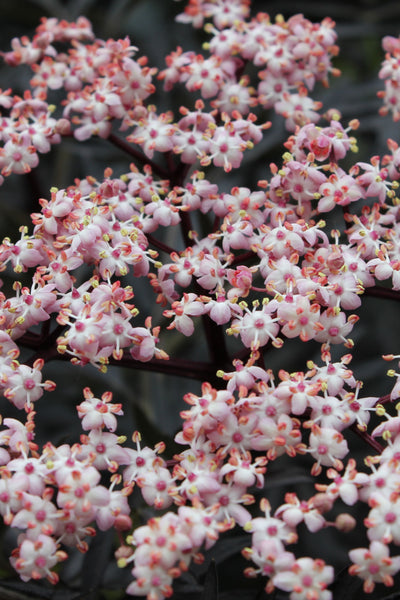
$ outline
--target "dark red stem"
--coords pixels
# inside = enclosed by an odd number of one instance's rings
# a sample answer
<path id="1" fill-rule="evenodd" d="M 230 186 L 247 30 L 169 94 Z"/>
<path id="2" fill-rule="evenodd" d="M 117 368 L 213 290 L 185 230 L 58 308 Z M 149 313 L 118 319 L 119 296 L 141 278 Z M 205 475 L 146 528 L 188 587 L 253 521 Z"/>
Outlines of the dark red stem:
<path id="1" fill-rule="evenodd" d="M 151 166 L 153 173 L 164 179 L 168 179 L 168 173 L 166 170 L 149 158 L 143 153 L 135 148 L 130 144 L 124 140 L 120 138 L 113 133 L 111 133 L 107 139 L 115 146 L 122 150 L 126 153 L 131 156 L 143 165 L 147 164 Z"/>

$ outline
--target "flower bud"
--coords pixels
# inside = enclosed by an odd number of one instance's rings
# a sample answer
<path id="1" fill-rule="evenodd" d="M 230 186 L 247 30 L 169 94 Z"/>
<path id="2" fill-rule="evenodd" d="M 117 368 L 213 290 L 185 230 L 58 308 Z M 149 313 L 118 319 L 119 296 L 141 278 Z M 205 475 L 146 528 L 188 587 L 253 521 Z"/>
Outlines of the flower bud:
<path id="1" fill-rule="evenodd" d="M 115 519 L 114 526 L 117 531 L 126 531 L 132 529 L 132 519 L 127 515 L 119 514 Z"/>
<path id="2" fill-rule="evenodd" d="M 333 505 L 333 499 L 331 498 L 326 494 L 322 493 L 317 493 L 312 499 L 312 503 L 314 508 L 317 509 L 320 513 L 324 513 L 330 511 Z"/>
<path id="3" fill-rule="evenodd" d="M 347 532 L 351 531 L 355 528 L 357 523 L 355 518 L 351 515 L 347 513 L 343 513 L 339 515 L 338 515 L 336 519 L 335 520 L 335 525 L 338 530 L 343 532 Z"/>
<path id="4" fill-rule="evenodd" d="M 57 123 L 55 127 L 55 133 L 57 133 L 61 135 L 69 135 L 71 132 L 71 124 L 69 120 L 65 118 L 62 118 L 57 121 Z"/>

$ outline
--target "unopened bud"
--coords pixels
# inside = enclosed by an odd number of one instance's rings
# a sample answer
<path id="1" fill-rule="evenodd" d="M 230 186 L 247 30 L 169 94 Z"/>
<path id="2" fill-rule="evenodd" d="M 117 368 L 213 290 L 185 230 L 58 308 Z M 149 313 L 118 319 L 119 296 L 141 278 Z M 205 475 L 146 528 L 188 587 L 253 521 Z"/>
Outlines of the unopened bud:
<path id="1" fill-rule="evenodd" d="M 132 529 L 132 519 L 127 515 L 121 515 L 123 514 L 119 515 L 115 518 L 114 526 L 117 531 L 126 531 Z M 122 547 L 118 549 L 120 550 L 125 547 Z"/>
<path id="2" fill-rule="evenodd" d="M 347 513 L 343 513 L 343 514 L 338 515 L 336 519 L 335 520 L 335 525 L 338 530 L 343 532 L 347 532 L 351 531 L 355 528 L 357 523 L 355 518 L 351 515 Z"/>
<path id="3" fill-rule="evenodd" d="M 320 513 L 324 513 L 330 511 L 333 505 L 333 499 L 326 494 L 322 493 L 317 493 L 312 499 L 312 503 L 313 507 L 319 511 Z"/>
<path id="4" fill-rule="evenodd" d="M 120 546 L 115 552 L 115 558 L 116 558 L 118 562 L 118 566 L 122 568 L 126 566 L 127 561 L 132 555 L 134 551 L 133 547 L 127 546 Z"/>
<path id="5" fill-rule="evenodd" d="M 55 127 L 55 133 L 57 133 L 61 135 L 69 135 L 71 132 L 71 124 L 69 120 L 65 118 L 62 118 L 57 121 L 57 123 Z"/>

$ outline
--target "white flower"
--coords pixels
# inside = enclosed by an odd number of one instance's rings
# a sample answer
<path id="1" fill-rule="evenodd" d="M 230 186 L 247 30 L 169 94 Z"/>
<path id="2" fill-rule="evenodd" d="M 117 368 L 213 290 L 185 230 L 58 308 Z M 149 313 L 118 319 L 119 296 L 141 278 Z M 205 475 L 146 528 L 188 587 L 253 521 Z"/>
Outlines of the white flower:
<path id="1" fill-rule="evenodd" d="M 372 592 L 375 586 L 375 582 L 383 583 L 387 586 L 393 586 L 393 575 L 397 573 L 400 569 L 400 556 L 392 557 L 389 556 L 389 547 L 380 541 L 372 541 L 369 548 L 360 548 L 354 549 L 349 552 L 349 557 L 354 563 L 349 569 L 350 574 L 355 575 L 364 580 L 364 591 L 368 593 Z"/>

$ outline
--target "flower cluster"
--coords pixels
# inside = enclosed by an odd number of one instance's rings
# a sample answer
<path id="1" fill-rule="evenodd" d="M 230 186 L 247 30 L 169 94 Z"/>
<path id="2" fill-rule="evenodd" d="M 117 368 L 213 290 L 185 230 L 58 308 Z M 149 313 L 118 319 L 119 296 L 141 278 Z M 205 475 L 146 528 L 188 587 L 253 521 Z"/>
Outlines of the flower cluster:
<path id="1" fill-rule="evenodd" d="M 218 529 L 216 523 L 212 518 L 212 511 L 206 511 L 200 506 L 181 506 L 176 513 L 169 512 L 160 517 L 150 519 L 147 525 L 135 529 L 132 536 L 127 541 L 137 547 L 129 558 L 121 557 L 119 561 L 120 566 L 125 567 L 128 561 L 135 560 L 135 566 L 132 572 L 136 579 L 127 588 L 127 593 L 138 596 L 146 596 L 152 600 L 161 600 L 172 595 L 173 591 L 171 584 L 175 578 L 188 569 L 189 564 L 192 559 L 199 559 L 198 550 L 203 547 L 208 548 L 214 544 L 218 537 Z"/>
<path id="2" fill-rule="evenodd" d="M 67 559 L 67 553 L 59 548 L 61 543 L 65 546 L 76 546 L 83 552 L 88 548 L 85 538 L 96 533 L 90 523 L 95 522 L 102 531 L 113 526 L 123 528 L 129 527 L 130 522 L 128 501 L 122 491 L 113 489 L 120 479 L 119 475 L 111 476 L 109 489 L 99 483 L 101 478 L 100 469 L 108 468 L 98 461 L 94 467 L 94 457 L 103 451 L 105 460 L 110 466 L 110 471 L 114 470 L 112 460 L 128 463 L 128 457 L 118 445 L 119 439 L 113 433 L 104 433 L 102 429 L 104 421 L 96 429 L 93 421 L 91 435 L 88 439 L 82 438 L 82 444 L 55 446 L 48 442 L 40 453 L 34 441 L 34 411 L 29 411 L 26 423 L 10 418 L 4 419 L 4 428 L 1 433 L 2 457 L 2 469 L 0 510 L 5 523 L 20 530 L 17 548 L 12 552 L 11 563 L 24 581 L 46 577 L 53 583 L 57 583 L 58 575 L 52 569 L 58 562 Z M 111 405 L 111 412 L 119 411 L 117 405 Z M 85 390 L 85 397 L 91 398 L 90 390 Z M 97 410 L 106 404 L 97 401 Z M 109 435 L 116 440 L 110 440 Z"/>
<path id="3" fill-rule="evenodd" d="M 209 38 L 202 54 L 177 48 L 166 57 L 166 68 L 152 68 L 129 39 L 96 39 L 86 17 L 72 23 L 44 18 L 32 38 L 15 39 L 3 57 L 10 66 L 29 65 L 34 75 L 22 99 L 10 90 L 1 91 L 0 155 L 1 185 L 13 174 L 23 174 L 38 166 L 40 155 L 69 136 L 81 143 L 96 135 L 124 150 L 130 163 L 119 176 L 106 167 L 103 177 L 88 176 L 63 189 L 52 188 L 31 216 L 32 228 L 22 226 L 17 242 L 5 237 L 0 246 L 0 271 L 14 282 L 0 293 L 0 388 L 5 406 L 0 437 L 0 513 L 6 525 L 21 530 L 10 562 L 21 578 L 58 580 L 57 567 L 72 546 L 86 553 L 90 536 L 114 527 L 122 541 L 116 555 L 121 568 L 131 563 L 133 579 L 126 593 L 158 600 L 172 595 L 174 582 L 226 531 L 238 526 L 252 536 L 242 555 L 252 563 L 244 575 L 266 577 L 267 593 L 275 588 L 290 593 L 291 600 L 330 600 L 334 569 L 318 556 L 297 556 L 294 547 L 303 527 L 316 534 L 329 526 L 344 534 L 355 527 L 356 519 L 342 507 L 368 506 L 364 532 L 368 546 L 349 550 L 349 573 L 362 579 L 367 593 L 379 582 L 391 587 L 400 568 L 400 556 L 393 556 L 393 545 L 399 546 L 399 418 L 384 406 L 399 397 L 400 373 L 387 372 L 397 380 L 389 397 L 362 395 L 362 383 L 350 366 L 357 312 L 367 292 L 399 300 L 400 268 L 399 204 L 400 152 L 397 141 L 388 140 L 388 153 L 363 162 L 349 158 L 357 151 L 357 118 L 345 124 L 336 108 L 326 110 L 308 94 L 338 72 L 331 63 L 338 51 L 333 21 L 312 23 L 301 15 L 273 21 L 263 12 L 252 16 L 250 0 L 191 0 L 177 19 L 204 29 Z M 107 391 L 98 399 L 88 386 L 77 409 L 84 433 L 72 444 L 35 443 L 36 408 L 43 393 L 56 390 L 56 382 L 41 379 L 44 365 L 55 358 L 104 372 L 117 363 L 201 380 L 201 392 L 184 395 L 188 408 L 179 413 L 183 423 L 174 440 L 181 453 L 161 441 L 153 447 L 142 445 L 138 430 L 128 439 L 116 432 L 124 407 Z M 226 189 L 212 175 L 219 169 L 230 175 L 268 134 L 270 108 L 283 118 L 288 132 L 282 156 L 252 188 L 237 184 Z M 260 504 L 263 516 L 257 516 L 254 491 L 261 495 L 268 484 L 268 465 L 284 456 L 294 460 L 300 455 L 308 460 L 316 491 L 306 500 L 289 491 L 274 510 L 265 497 Z M 282 367 L 276 375 L 268 368 L 268 350 L 287 346 L 293 338 L 320 348 L 320 356 L 293 373 Z M 384 38 L 385 57 L 380 76 L 386 80 L 382 113 L 399 117 L 396 93 L 399 40 Z M 164 339 L 195 336 L 203 328 L 210 361 L 171 358 L 162 347 Z M 158 84 L 164 94 L 179 86 L 190 99 L 176 111 L 160 112 L 152 101 Z M 348 433 L 354 430 L 374 454 L 365 458 L 367 470 L 350 456 Z M 141 502 L 153 516 L 146 523 L 131 518 Z M 22 420 L 6 416 L 9 403 L 26 414 Z M 386 419 L 369 434 L 371 412 Z M 142 315 L 132 301 L 142 293 L 147 296 Z M 182 240 L 173 247 L 164 231 L 175 230 Z M 35 351 L 23 364 L 21 347 Z M 55 90 L 58 104 L 49 104 Z M 133 529 L 124 541 L 121 533 Z"/>

